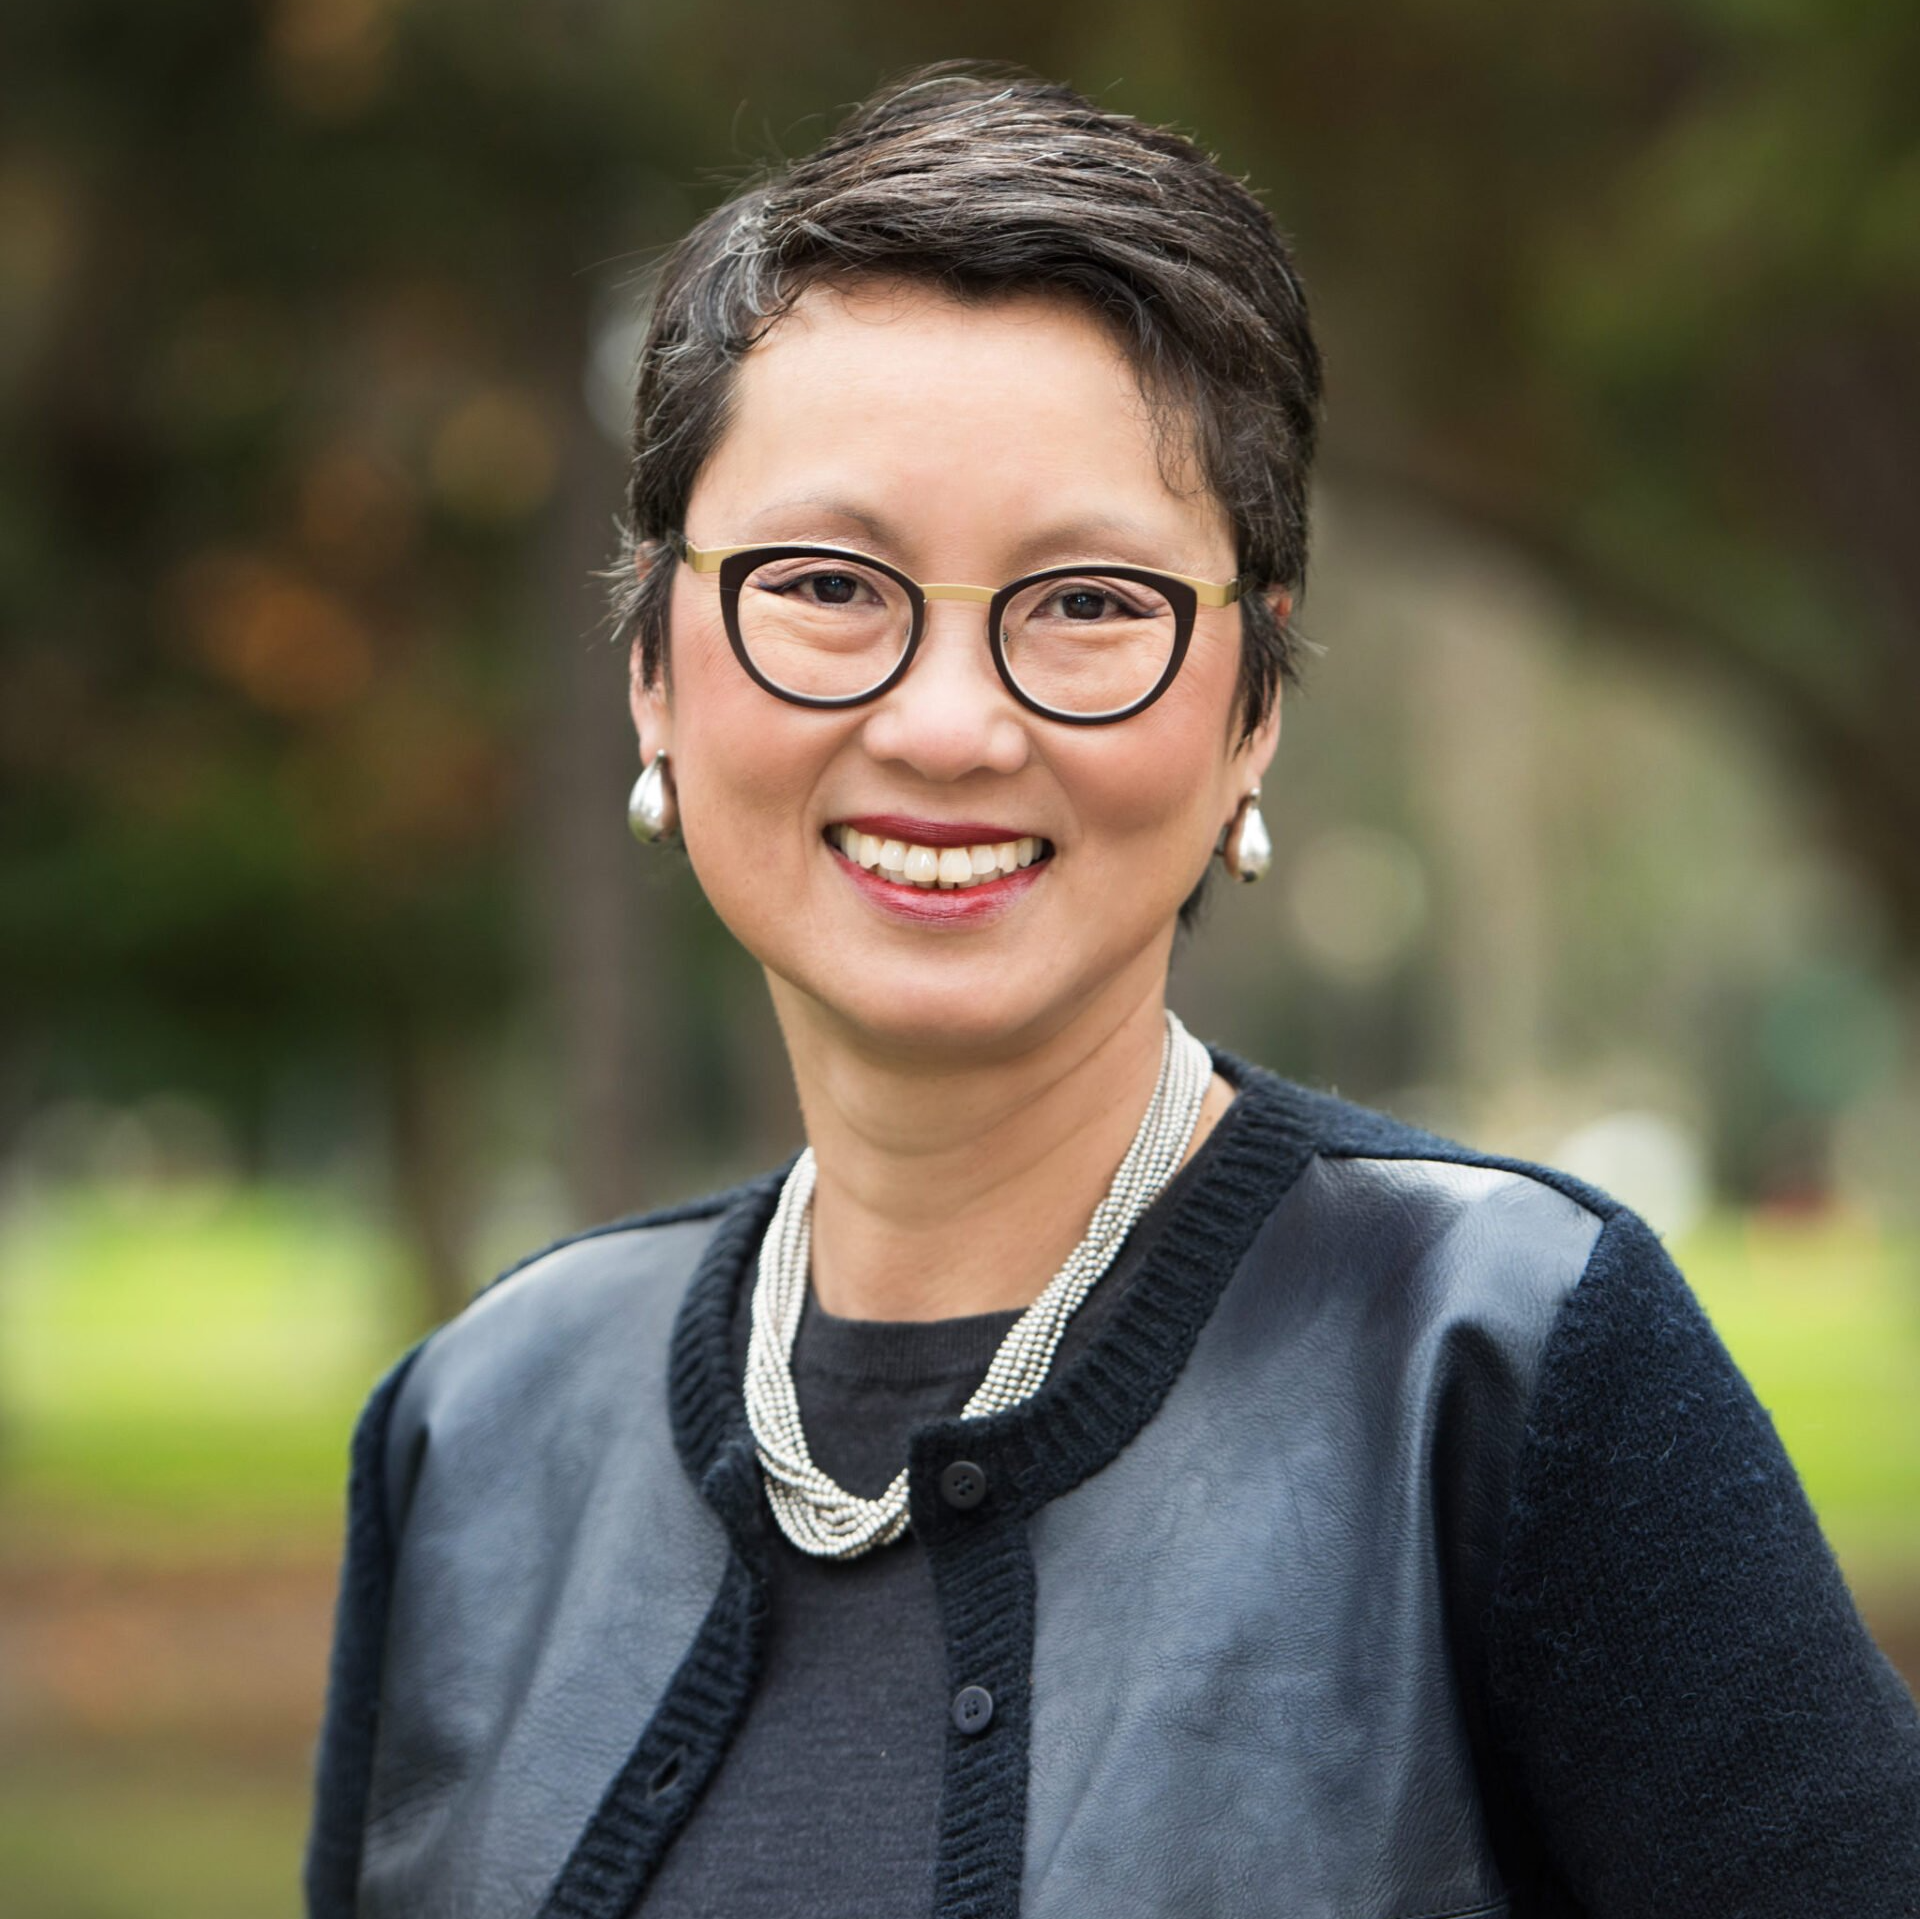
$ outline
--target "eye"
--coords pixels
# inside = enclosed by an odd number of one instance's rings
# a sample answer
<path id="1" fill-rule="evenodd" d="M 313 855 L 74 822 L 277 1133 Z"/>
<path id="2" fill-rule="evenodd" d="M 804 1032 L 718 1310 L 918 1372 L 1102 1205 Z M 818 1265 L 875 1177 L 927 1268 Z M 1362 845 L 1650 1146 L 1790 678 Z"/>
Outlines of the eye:
<path id="1" fill-rule="evenodd" d="M 847 573 L 823 573 L 809 576 L 799 583 L 819 604 L 841 606 L 853 603 L 859 595 L 864 583 L 855 576 Z"/>
<path id="2" fill-rule="evenodd" d="M 756 573 L 749 584 L 758 590 L 808 606 L 832 610 L 877 602 L 882 596 L 877 583 L 857 571 L 843 568 L 822 568 L 795 571 L 783 577 L 777 568 L 765 568 Z"/>
<path id="3" fill-rule="evenodd" d="M 1151 613 L 1116 583 L 1098 577 L 1077 579 L 1055 584 L 1034 610 L 1048 617 L 1072 623 L 1094 623 L 1152 617 Z"/>
<path id="4" fill-rule="evenodd" d="M 1101 590 L 1085 586 L 1076 586 L 1063 590 L 1057 597 L 1057 603 L 1063 616 L 1070 620 L 1097 620 L 1107 615 L 1111 604 L 1110 596 Z"/>

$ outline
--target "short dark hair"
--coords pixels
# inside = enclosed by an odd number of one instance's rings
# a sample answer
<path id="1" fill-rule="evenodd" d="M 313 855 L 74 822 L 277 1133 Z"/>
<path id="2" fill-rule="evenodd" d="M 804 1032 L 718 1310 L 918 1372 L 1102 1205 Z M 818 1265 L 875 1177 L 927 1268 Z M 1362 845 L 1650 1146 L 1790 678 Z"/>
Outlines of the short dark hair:
<path id="1" fill-rule="evenodd" d="M 1235 528 L 1238 571 L 1261 587 L 1305 585 L 1308 487 L 1321 397 L 1321 363 L 1288 244 L 1255 194 L 1182 134 L 1100 108 L 1075 91 L 1015 69 L 949 62 L 918 69 L 863 101 L 816 151 L 748 185 L 698 223 L 663 260 L 637 371 L 620 559 L 611 569 L 615 641 L 638 643 L 642 678 L 650 683 L 665 665 L 670 567 L 636 568 L 638 554 L 681 525 L 694 482 L 726 428 L 735 367 L 756 341 L 814 284 L 851 278 L 916 279 L 966 299 L 1046 291 L 1078 299 L 1112 328 L 1157 415 L 1163 445 L 1192 453 Z M 1268 716 L 1280 681 L 1296 677 L 1295 637 L 1258 591 L 1242 598 L 1242 666 L 1237 707 L 1247 735 Z"/>

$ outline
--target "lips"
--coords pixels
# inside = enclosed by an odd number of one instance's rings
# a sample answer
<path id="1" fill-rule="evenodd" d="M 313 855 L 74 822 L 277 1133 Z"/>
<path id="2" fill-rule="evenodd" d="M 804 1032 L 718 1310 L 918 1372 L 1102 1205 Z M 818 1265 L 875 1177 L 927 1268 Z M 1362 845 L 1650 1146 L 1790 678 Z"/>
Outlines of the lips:
<path id="1" fill-rule="evenodd" d="M 1013 835 L 1000 823 L 923 821 L 899 816 L 865 816 L 829 825 L 823 833 L 840 869 L 870 903 L 891 918 L 925 926 L 982 925 L 1009 911 L 1049 869 L 1053 850 L 1049 842 L 1032 834 Z"/>
<path id="2" fill-rule="evenodd" d="M 1033 836 L 1027 828 L 1018 825 L 972 822 L 939 822 L 911 816 L 859 816 L 834 823 L 838 826 L 852 828 L 884 841 L 895 838 L 905 844 L 939 848 L 1003 843 Z"/>

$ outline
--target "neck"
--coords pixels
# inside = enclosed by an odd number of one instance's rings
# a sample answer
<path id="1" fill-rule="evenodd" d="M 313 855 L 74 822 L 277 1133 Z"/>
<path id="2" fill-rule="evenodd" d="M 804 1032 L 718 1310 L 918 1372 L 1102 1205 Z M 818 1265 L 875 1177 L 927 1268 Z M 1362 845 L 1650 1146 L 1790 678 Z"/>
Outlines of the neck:
<path id="1" fill-rule="evenodd" d="M 841 1318 L 927 1320 L 1023 1308 L 1038 1296 L 1082 1237 L 1150 1102 L 1165 1042 L 1164 973 L 1143 990 L 1010 1057 L 933 1064 L 867 1051 L 826 1030 L 780 981 L 773 988 L 818 1169 L 812 1220 L 812 1285 L 820 1306 Z M 1187 1152 L 1196 1150 L 1234 1094 L 1216 1073 Z"/>

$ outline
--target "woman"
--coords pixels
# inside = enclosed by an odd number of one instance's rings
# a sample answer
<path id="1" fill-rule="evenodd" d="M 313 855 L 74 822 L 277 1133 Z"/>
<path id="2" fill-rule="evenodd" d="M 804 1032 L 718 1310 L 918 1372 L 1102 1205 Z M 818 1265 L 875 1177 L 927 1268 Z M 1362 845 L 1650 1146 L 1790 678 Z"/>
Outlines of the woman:
<path id="1" fill-rule="evenodd" d="M 821 150 L 703 221 L 667 264 L 639 373 L 622 628 L 632 635 L 641 837 L 680 839 L 713 906 L 767 971 L 810 1143 L 796 1164 L 737 1191 L 587 1233 L 527 1260 L 397 1363 L 355 1433 L 348 1546 L 307 1876 L 314 1914 L 771 1914 L 1866 1915 L 1920 1910 L 1920 1734 L 1911 1699 L 1864 1631 L 1771 1427 L 1646 1226 L 1605 1196 L 1547 1169 L 1490 1160 L 1200 1048 L 1164 1009 L 1169 951 L 1212 858 L 1252 880 L 1267 860 L 1258 782 L 1276 747 L 1320 368 L 1289 254 L 1257 200 L 1186 142 L 1030 80 L 934 70 L 870 100 Z"/>

